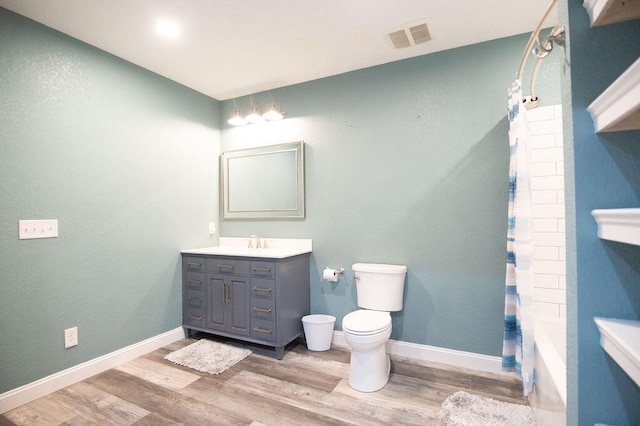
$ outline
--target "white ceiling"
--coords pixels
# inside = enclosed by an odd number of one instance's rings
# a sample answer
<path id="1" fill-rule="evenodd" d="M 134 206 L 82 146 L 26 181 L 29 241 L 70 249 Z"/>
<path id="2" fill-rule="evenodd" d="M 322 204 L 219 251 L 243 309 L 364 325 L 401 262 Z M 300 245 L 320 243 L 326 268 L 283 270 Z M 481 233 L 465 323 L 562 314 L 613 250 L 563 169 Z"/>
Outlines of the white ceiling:
<path id="1" fill-rule="evenodd" d="M 0 5 L 154 72 L 219 100 L 224 100 L 412 57 L 517 34 L 533 31 L 550 0 L 325 0 L 321 1 L 285 0 L 0 0 Z M 426 43 L 402 49 L 394 49 L 385 34 L 395 27 L 426 19 L 433 39 Z M 176 40 L 159 37 L 154 28 L 159 19 L 173 20 L 181 29 L 181 34 Z"/>

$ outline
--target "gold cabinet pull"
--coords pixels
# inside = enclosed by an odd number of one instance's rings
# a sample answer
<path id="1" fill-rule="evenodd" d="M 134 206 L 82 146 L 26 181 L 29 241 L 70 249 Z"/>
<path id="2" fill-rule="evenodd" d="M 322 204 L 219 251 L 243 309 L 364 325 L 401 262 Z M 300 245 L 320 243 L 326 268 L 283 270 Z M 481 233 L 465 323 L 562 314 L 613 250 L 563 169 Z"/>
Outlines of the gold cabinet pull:
<path id="1" fill-rule="evenodd" d="M 224 284 L 223 291 L 223 302 L 224 304 L 228 304 L 230 303 L 229 292 L 229 284 L 225 282 Z"/>
<path id="2" fill-rule="evenodd" d="M 192 315 L 190 315 L 190 319 L 194 319 L 195 320 L 200 321 L 204 318 L 202 316 L 198 317 L 196 317 Z"/>
<path id="3" fill-rule="evenodd" d="M 254 326 L 253 331 L 258 332 L 270 334 L 272 333 L 272 330 L 270 329 L 263 329 L 256 326 Z"/>
<path id="4" fill-rule="evenodd" d="M 187 269 L 192 270 L 201 270 L 202 268 L 201 263 L 188 262 L 187 265 Z"/>
<path id="5" fill-rule="evenodd" d="M 270 308 L 265 308 L 255 307 L 254 305 L 253 310 L 255 312 L 271 313 L 272 311 L 272 309 Z"/>
<path id="6" fill-rule="evenodd" d="M 259 274 L 257 273 L 266 274 L 264 275 L 272 273 L 270 268 L 266 268 L 256 267 L 257 268 L 253 268 L 254 273 Z"/>
<path id="7" fill-rule="evenodd" d="M 188 280 L 188 283 L 189 287 L 194 288 L 201 288 L 202 284 L 202 281 L 192 280 Z"/>
<path id="8" fill-rule="evenodd" d="M 253 290 L 256 291 L 265 292 L 269 292 L 269 294 L 272 290 L 271 288 L 255 287 L 253 287 Z"/>
<path id="9" fill-rule="evenodd" d="M 230 270 L 232 273 L 234 270 L 234 265 L 221 264 L 218 266 L 219 272 L 223 272 L 223 269 Z"/>

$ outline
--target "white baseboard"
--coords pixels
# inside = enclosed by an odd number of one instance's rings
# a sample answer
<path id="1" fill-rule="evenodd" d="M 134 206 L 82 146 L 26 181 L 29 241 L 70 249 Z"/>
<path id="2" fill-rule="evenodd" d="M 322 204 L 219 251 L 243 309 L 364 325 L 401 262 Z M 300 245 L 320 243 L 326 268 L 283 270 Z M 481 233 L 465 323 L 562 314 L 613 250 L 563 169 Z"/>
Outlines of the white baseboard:
<path id="1" fill-rule="evenodd" d="M 502 361 L 501 357 L 491 356 L 424 345 L 392 340 L 390 339 L 387 343 L 386 349 L 389 354 L 412 359 L 419 361 L 426 361 L 445 364 L 465 368 L 500 374 L 505 374 L 502 370 Z M 342 331 L 334 331 L 332 344 L 339 347 L 349 348 Z"/>
<path id="2" fill-rule="evenodd" d="M 29 402 L 129 361 L 140 356 L 184 338 L 184 332 L 182 326 L 172 330 L 86 362 L 9 391 L 0 395 L 0 414 L 4 413 Z M 427 361 L 445 364 L 465 368 L 501 374 L 501 358 L 479 354 L 393 340 L 388 340 L 387 345 L 387 352 L 392 355 L 400 356 L 420 361 Z M 339 347 L 348 348 L 342 331 L 334 331 L 332 344 Z"/>
<path id="3" fill-rule="evenodd" d="M 177 328 L 102 356 L 59 372 L 36 381 L 4 393 L 0 395 L 0 414 L 1 414 L 53 392 L 129 361 L 140 356 L 184 338 L 184 332 L 182 327 Z"/>

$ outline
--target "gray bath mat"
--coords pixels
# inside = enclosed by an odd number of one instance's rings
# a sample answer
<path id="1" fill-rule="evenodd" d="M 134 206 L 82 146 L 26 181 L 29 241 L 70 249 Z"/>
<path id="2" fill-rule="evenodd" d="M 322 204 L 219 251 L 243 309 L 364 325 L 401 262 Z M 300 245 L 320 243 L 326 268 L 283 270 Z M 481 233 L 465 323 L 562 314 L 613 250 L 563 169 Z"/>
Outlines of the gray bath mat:
<path id="1" fill-rule="evenodd" d="M 168 354 L 165 359 L 174 363 L 194 369 L 198 371 L 205 372 L 211 374 L 219 374 L 243 359 L 252 353 L 250 349 L 239 348 L 205 339 L 202 339 L 192 344 Z"/>
<path id="2" fill-rule="evenodd" d="M 439 418 L 439 425 L 444 426 L 511 426 L 533 426 L 537 425 L 532 408 L 526 406 L 499 401 L 459 391 L 449 396 L 442 405 Z"/>

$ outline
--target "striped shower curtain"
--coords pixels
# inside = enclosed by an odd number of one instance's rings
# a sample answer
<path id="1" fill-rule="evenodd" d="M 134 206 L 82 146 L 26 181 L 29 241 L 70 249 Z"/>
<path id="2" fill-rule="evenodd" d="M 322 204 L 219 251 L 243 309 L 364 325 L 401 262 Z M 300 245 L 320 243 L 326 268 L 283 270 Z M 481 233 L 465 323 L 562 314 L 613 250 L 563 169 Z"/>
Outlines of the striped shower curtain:
<path id="1" fill-rule="evenodd" d="M 504 371 L 516 371 L 523 380 L 523 391 L 525 396 L 531 392 L 533 384 L 533 353 L 534 349 L 533 330 L 533 309 L 532 292 L 533 282 L 532 259 L 533 250 L 531 200 L 529 162 L 529 150 L 526 115 L 520 81 L 516 80 L 509 91 L 508 105 L 510 158 L 506 275 L 505 290 L 505 308 L 503 354 L 502 362 Z"/>

